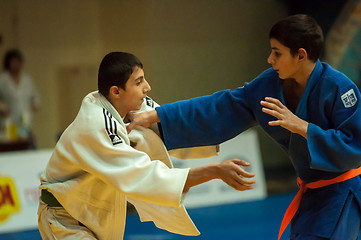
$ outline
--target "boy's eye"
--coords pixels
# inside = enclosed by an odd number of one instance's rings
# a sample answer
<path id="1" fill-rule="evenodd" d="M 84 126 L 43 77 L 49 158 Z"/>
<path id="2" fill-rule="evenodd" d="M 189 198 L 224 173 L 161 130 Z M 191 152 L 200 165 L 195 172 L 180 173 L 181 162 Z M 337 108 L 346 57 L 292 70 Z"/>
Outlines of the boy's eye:
<path id="1" fill-rule="evenodd" d="M 282 56 L 281 55 L 279 52 L 275 52 L 275 56 L 278 57 Z"/>
<path id="2" fill-rule="evenodd" d="M 141 83 L 143 79 L 142 78 L 138 78 L 137 80 L 136 78 L 136 86 L 139 86 Z"/>

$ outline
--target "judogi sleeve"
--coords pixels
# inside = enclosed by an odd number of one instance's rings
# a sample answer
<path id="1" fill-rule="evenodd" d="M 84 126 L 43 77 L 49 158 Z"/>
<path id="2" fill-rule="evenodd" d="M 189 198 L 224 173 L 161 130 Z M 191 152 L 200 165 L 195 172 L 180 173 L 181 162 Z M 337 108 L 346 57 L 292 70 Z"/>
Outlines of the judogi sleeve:
<path id="1" fill-rule="evenodd" d="M 334 104 L 332 108 L 330 119 L 334 128 L 332 129 L 324 129 L 312 123 L 309 123 L 307 133 L 307 142 L 311 158 L 311 168 L 328 171 L 333 171 L 338 172 L 347 171 L 361 166 L 361 106 L 359 103 L 360 97 L 360 93 L 355 85 L 348 84 L 339 89 L 338 92 L 333 97 Z M 326 102 L 331 99 L 325 99 Z"/>
<path id="2" fill-rule="evenodd" d="M 83 170 L 98 177 L 106 183 L 111 185 L 131 198 L 164 206 L 179 207 L 182 201 L 183 190 L 188 174 L 189 169 L 169 169 L 166 165 L 159 161 L 151 161 L 148 155 L 140 151 L 135 150 L 124 142 L 119 135 L 115 136 L 120 139 L 115 143 L 110 140 L 106 130 L 99 129 L 89 133 L 81 134 L 80 139 L 74 139 L 73 141 L 78 142 L 74 147 L 81 156 L 78 157 L 79 164 Z"/>
<path id="3" fill-rule="evenodd" d="M 179 148 L 214 145 L 219 144 L 236 136 L 241 132 L 256 124 L 255 123 L 255 118 L 248 104 L 245 91 L 245 87 L 233 91 L 229 90 L 220 91 L 208 96 L 205 96 L 164 105 L 160 107 L 156 108 L 160 119 L 163 136 L 166 145 L 169 150 Z"/>
<path id="4" fill-rule="evenodd" d="M 186 159 L 196 159 L 210 157 L 217 156 L 219 151 L 219 145 L 216 145 L 212 146 L 206 146 L 198 147 L 186 148 L 174 149 L 169 151 L 169 155 L 170 155 L 179 159 L 185 160 Z M 144 101 L 141 108 L 138 112 L 150 111 L 156 109 L 154 108 L 160 107 L 160 105 L 148 96 L 144 99 Z M 150 127 L 158 136 L 162 138 L 161 134 L 158 127 L 158 124 L 152 124 Z"/>

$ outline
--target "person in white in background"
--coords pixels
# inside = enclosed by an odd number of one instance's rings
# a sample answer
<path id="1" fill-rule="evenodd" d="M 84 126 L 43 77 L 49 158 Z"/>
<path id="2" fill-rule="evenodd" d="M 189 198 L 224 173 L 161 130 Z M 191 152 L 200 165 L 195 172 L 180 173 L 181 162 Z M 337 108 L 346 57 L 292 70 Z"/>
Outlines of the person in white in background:
<path id="1" fill-rule="evenodd" d="M 40 98 L 30 76 L 23 72 L 24 60 L 22 53 L 18 49 L 13 49 L 6 52 L 3 62 L 4 71 L 0 76 L 0 122 L 3 126 L 10 123 L 16 126 L 18 137 L 31 139 L 32 142 L 32 124 L 33 114 L 39 109 L 40 103 Z"/>

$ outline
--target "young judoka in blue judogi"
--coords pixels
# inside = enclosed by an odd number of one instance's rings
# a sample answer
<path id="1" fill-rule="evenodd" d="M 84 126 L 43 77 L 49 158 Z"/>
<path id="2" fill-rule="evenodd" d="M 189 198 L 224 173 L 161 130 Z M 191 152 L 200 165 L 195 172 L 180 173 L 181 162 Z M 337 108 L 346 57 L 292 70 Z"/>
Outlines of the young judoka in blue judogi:
<path id="1" fill-rule="evenodd" d="M 361 153 L 361 107 L 359 103 L 360 93 L 354 83 L 343 74 L 335 70 L 327 64 L 318 60 L 323 44 L 322 30 L 312 18 L 306 15 L 294 15 L 280 21 L 273 26 L 270 32 L 271 53 L 267 61 L 273 66 L 244 86 L 233 91 L 225 90 L 206 96 L 162 106 L 151 112 L 130 116 L 132 123 L 127 130 L 138 124 L 146 126 L 153 122 L 160 121 L 164 140 L 169 149 L 218 144 L 234 137 L 245 130 L 258 124 L 275 140 L 284 148 L 289 155 L 299 177 L 300 190 L 286 214 L 280 234 L 292 218 L 290 239 L 317 239 L 350 240 L 357 239 L 360 228 L 361 181 L 360 177 Z"/>

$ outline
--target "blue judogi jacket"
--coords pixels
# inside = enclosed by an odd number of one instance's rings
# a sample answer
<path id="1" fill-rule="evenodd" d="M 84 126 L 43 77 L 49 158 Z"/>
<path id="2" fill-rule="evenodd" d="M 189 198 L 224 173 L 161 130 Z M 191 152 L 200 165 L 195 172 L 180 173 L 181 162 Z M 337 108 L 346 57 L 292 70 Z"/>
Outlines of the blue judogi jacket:
<path id="1" fill-rule="evenodd" d="M 229 90 L 220 91 L 210 95 L 164 105 L 156 109 L 160 118 L 163 137 L 167 148 L 171 149 L 219 144 L 236 136 L 247 129 L 258 124 L 287 152 L 299 177 L 306 183 L 324 179 L 334 178 L 351 169 L 361 167 L 361 117 L 360 92 L 354 83 L 343 74 L 326 64 L 318 61 L 310 77 L 295 113 L 300 118 L 308 122 L 307 139 L 291 132 L 279 126 L 269 126 L 268 122 L 276 118 L 264 113 L 260 101 L 268 97 L 278 98 L 285 106 L 282 87 L 283 80 L 278 77 L 278 73 L 271 68 L 265 71 L 252 81 L 233 91 Z M 344 203 L 350 191 L 361 201 L 360 179 L 350 179 L 345 190 L 335 192 L 329 189 L 316 199 L 307 196 L 310 191 L 305 194 L 300 209 L 307 205 L 306 200 L 322 202 L 322 198 L 331 206 L 317 210 L 317 216 L 309 213 L 304 216 L 300 213 L 293 218 L 300 222 L 308 223 L 308 229 L 314 223 L 316 229 L 306 230 L 321 236 L 327 236 L 331 230 L 336 224 Z M 306 227 L 293 223 L 292 229 L 304 233 Z M 327 218 L 328 227 L 324 227 L 323 217 Z M 331 214 L 331 219 L 327 217 Z"/>

